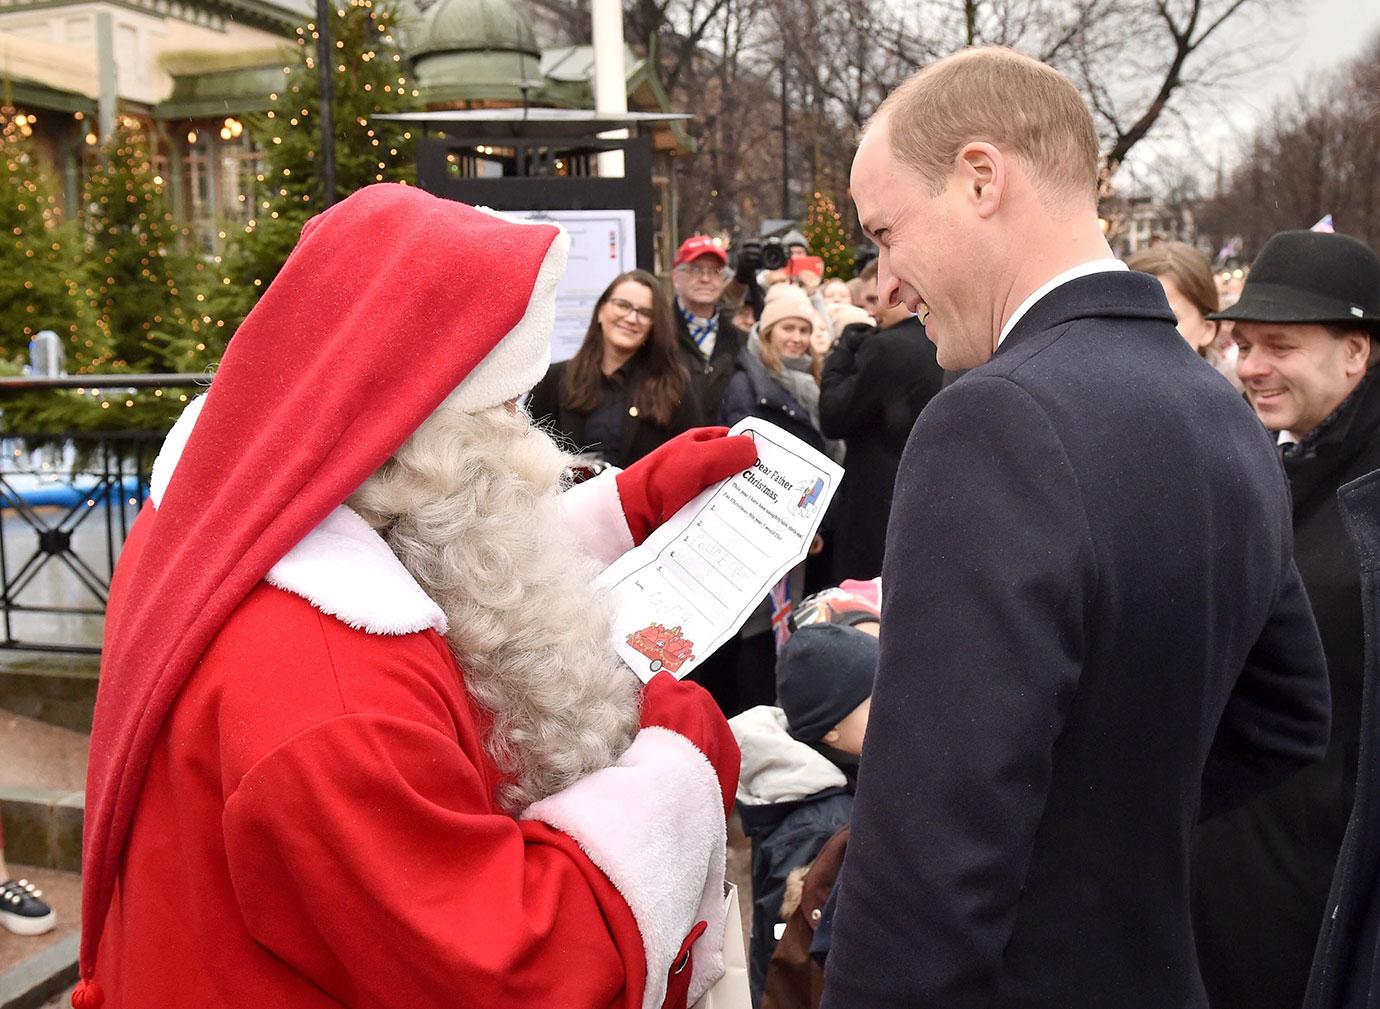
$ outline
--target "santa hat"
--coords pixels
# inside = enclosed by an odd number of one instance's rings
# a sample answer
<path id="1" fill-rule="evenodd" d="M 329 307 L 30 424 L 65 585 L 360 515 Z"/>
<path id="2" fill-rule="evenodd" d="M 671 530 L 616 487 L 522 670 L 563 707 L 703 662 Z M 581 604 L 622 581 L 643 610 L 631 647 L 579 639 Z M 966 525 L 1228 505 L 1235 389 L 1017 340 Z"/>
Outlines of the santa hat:
<path id="1" fill-rule="evenodd" d="M 232 340 L 157 508 L 145 507 L 130 533 L 143 547 L 114 572 L 88 771 L 83 861 L 81 976 L 91 977 L 119 863 L 151 752 L 176 697 L 225 620 L 269 569 L 347 497 L 450 395 L 470 411 L 499 404 L 529 389 L 547 369 L 556 283 L 564 269 L 569 239 L 554 225 L 514 221 L 396 184 L 367 187 L 306 224 L 294 252 Z M 100 999 L 90 985 L 78 990 L 84 1005 Z"/>

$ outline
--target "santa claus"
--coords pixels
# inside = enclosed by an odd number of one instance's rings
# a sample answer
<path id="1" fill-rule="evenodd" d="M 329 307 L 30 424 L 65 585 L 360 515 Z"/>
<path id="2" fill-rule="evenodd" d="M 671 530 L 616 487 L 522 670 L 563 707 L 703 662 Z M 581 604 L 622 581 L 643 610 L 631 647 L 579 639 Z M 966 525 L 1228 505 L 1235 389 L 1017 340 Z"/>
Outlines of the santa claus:
<path id="1" fill-rule="evenodd" d="M 556 282 L 564 267 L 568 239 L 553 225 L 518 223 L 400 186 L 372 186 L 311 221 L 279 276 L 235 336 L 209 393 L 188 406 L 153 467 L 150 503 L 133 527 L 113 579 L 87 790 L 81 971 L 74 1007 L 623 1007 L 685 1006 L 711 985 L 721 970 L 725 810 L 737 783 L 738 753 L 724 721 L 703 690 L 661 675 L 643 690 L 610 649 L 608 602 L 590 586 L 600 567 L 643 538 L 704 487 L 754 462 L 752 442 L 714 430 L 691 431 L 630 468 L 561 492 L 566 458 L 513 402 L 546 372 Z"/>

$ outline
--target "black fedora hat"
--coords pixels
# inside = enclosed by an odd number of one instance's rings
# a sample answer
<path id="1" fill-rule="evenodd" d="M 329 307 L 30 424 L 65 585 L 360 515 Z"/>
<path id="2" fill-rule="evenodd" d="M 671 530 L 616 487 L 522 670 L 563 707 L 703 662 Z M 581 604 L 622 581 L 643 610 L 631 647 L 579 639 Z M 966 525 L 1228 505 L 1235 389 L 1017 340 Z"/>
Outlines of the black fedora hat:
<path id="1" fill-rule="evenodd" d="M 1341 234 L 1293 230 L 1277 233 L 1269 239 L 1253 263 L 1239 300 L 1232 307 L 1210 315 L 1209 319 L 1286 323 L 1308 323 L 1346 325 L 1375 332 L 1380 330 L 1380 257 L 1360 240 Z"/>

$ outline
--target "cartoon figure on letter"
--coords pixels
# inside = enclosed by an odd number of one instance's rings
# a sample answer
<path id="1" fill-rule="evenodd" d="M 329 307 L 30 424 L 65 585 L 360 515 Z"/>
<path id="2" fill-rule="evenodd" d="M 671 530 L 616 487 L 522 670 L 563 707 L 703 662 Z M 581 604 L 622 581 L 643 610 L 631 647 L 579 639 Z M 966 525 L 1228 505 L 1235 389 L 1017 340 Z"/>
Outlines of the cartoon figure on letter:
<path id="1" fill-rule="evenodd" d="M 824 487 L 824 482 L 822 478 L 816 477 L 811 485 L 806 486 L 797 505 L 798 510 L 805 511 L 817 501 Z"/>

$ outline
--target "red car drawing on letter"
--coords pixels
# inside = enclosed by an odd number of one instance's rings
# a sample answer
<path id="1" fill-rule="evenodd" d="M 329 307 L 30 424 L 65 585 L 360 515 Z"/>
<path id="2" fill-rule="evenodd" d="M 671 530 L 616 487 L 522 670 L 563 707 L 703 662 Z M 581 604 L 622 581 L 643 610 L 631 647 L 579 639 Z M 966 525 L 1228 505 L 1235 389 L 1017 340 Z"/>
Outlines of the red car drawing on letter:
<path id="1" fill-rule="evenodd" d="M 681 636 L 681 627 L 668 628 L 659 623 L 652 623 L 647 627 L 628 635 L 626 639 L 628 645 L 651 660 L 649 669 L 654 673 L 664 668 L 674 674 L 687 662 L 694 660 L 693 642 Z"/>

